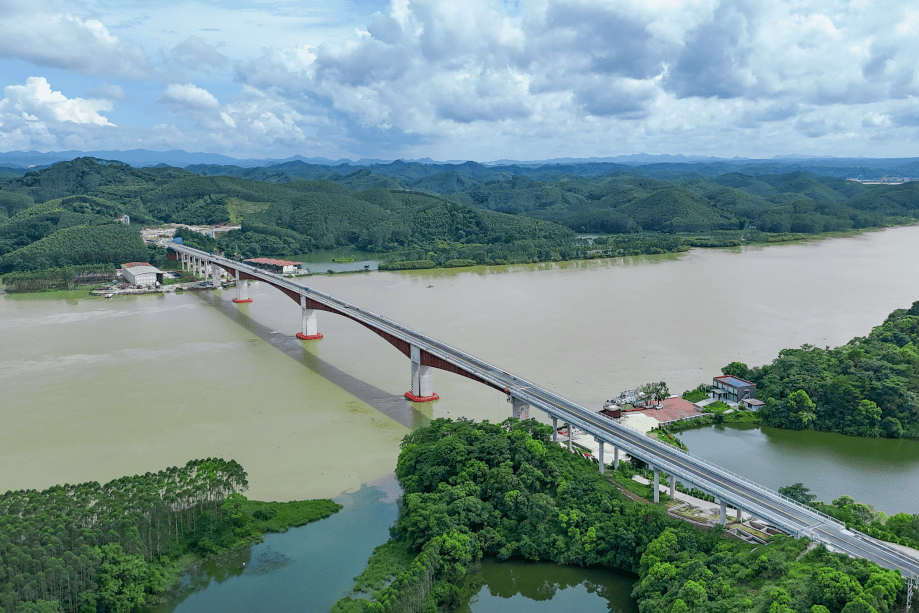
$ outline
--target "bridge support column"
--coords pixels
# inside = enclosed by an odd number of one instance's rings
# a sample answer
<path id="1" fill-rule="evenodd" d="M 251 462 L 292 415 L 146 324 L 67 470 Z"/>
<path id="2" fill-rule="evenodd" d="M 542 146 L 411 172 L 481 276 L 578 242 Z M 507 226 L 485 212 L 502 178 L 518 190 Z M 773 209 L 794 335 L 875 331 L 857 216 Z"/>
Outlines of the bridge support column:
<path id="1" fill-rule="evenodd" d="M 669 494 L 671 498 L 671 499 L 675 499 L 676 488 L 675 487 L 676 480 L 675 476 L 671 474 L 669 477 L 670 485 L 670 490 Z"/>
<path id="2" fill-rule="evenodd" d="M 512 417 L 521 420 L 529 419 L 529 413 L 530 405 L 524 401 L 509 395 L 508 402 L 512 404 Z"/>
<path id="3" fill-rule="evenodd" d="M 655 503 L 659 503 L 660 474 L 660 470 L 656 468 L 653 468 L 653 499 Z"/>
<path id="4" fill-rule="evenodd" d="M 557 443 L 558 439 L 558 420 L 555 416 L 551 417 L 552 421 L 553 432 L 552 437 L 552 441 Z"/>
<path id="5" fill-rule="evenodd" d="M 720 502 L 720 517 L 719 522 L 722 526 L 726 525 L 726 502 L 722 499 Z"/>
<path id="6" fill-rule="evenodd" d="M 572 437 L 573 439 L 572 427 L 570 423 L 566 423 L 566 429 L 568 438 L 567 445 L 568 451 L 571 452 L 572 450 Z"/>
<path id="7" fill-rule="evenodd" d="M 742 519 L 742 511 L 739 505 L 736 509 L 736 521 L 741 523 Z"/>
<path id="8" fill-rule="evenodd" d="M 619 468 L 619 451 L 618 447 L 613 446 L 614 456 L 614 470 L 618 470 Z"/>
<path id="9" fill-rule="evenodd" d="M 433 392 L 433 376 L 432 367 L 421 365 L 421 352 L 420 348 L 412 345 L 410 349 L 411 361 L 411 390 L 405 393 L 406 398 L 414 402 L 426 402 L 439 399 L 439 395 Z"/>
<path id="10" fill-rule="evenodd" d="M 600 440 L 597 440 L 599 447 L 599 470 L 600 474 L 605 474 L 605 467 L 604 460 L 605 462 L 604 451 L 604 441 Z"/>
<path id="11" fill-rule="evenodd" d="M 301 328 L 301 332 L 297 333 L 297 338 L 304 340 L 317 340 L 323 338 L 322 334 L 318 333 L 318 324 L 315 310 L 306 307 L 306 296 L 301 296 L 302 321 Z"/>
<path id="12" fill-rule="evenodd" d="M 248 294 L 248 280 L 241 280 L 238 269 L 235 273 L 236 281 L 236 288 L 237 296 L 232 300 L 237 303 L 248 303 L 253 301 Z"/>
<path id="13" fill-rule="evenodd" d="M 221 285 L 221 268 L 215 263 L 211 263 L 211 275 L 212 283 L 215 288 L 219 288 Z"/>

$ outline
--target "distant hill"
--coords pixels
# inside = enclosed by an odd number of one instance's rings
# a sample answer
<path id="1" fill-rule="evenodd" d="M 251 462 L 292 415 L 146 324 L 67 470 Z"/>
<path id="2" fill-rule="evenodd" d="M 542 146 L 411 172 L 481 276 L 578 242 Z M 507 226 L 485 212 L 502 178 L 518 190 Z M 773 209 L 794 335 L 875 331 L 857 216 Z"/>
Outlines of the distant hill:
<path id="1" fill-rule="evenodd" d="M 635 166 L 600 161 L 529 166 L 425 163 L 402 161 L 364 166 L 312 164 L 296 159 L 258 167 L 200 163 L 184 169 L 165 165 L 138 167 L 116 161 L 85 157 L 0 178 L 0 272 L 94 262 L 88 255 L 86 238 L 127 213 L 133 223 L 238 224 L 242 227 L 200 246 L 245 257 L 297 255 L 319 248 L 355 247 L 391 260 L 480 263 L 538 261 L 599 254 L 575 240 L 575 233 L 618 235 L 605 243 L 613 254 L 646 253 L 774 239 L 789 233 L 800 235 L 882 226 L 919 220 L 919 181 L 897 185 L 869 185 L 794 168 L 786 173 L 745 171 L 727 162 L 672 163 Z M 112 242 L 109 254 L 124 253 L 137 247 L 125 236 Z M 770 161 L 769 171 L 779 170 L 786 161 Z M 67 244 L 75 249 L 69 258 Z"/>

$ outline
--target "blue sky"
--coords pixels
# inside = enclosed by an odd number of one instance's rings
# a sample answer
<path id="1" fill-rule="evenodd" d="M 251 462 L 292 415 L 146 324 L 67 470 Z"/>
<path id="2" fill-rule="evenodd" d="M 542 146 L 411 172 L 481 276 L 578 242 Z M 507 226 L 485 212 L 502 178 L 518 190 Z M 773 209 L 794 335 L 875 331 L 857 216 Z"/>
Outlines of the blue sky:
<path id="1" fill-rule="evenodd" d="M 0 150 L 135 149 L 206 151 L 241 157 L 311 156 L 495 160 L 606 156 L 643 152 L 755 157 L 789 154 L 888 157 L 919 156 L 919 4 L 865 0 L 549 0 L 519 1 L 461 0 L 187 2 L 135 0 L 0 0 Z"/>

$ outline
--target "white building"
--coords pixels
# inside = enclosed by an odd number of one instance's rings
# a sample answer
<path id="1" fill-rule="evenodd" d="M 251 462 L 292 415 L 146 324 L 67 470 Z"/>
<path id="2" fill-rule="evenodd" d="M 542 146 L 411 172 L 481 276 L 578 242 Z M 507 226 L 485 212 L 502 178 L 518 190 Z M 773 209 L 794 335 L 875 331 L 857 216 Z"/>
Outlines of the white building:
<path id="1" fill-rule="evenodd" d="M 129 284 L 145 286 L 154 286 L 158 283 L 162 284 L 163 280 L 163 272 L 151 265 L 145 262 L 133 262 L 122 265 L 122 275 Z"/>

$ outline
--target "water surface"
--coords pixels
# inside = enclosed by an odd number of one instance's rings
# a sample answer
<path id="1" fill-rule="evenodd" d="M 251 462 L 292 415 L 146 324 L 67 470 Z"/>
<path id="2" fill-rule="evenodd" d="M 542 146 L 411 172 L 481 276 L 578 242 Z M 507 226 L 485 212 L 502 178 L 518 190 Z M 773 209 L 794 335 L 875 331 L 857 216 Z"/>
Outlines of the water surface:
<path id="1" fill-rule="evenodd" d="M 835 433 L 790 430 L 744 424 L 729 424 L 685 431 L 679 435 L 692 453 L 773 489 L 802 481 L 821 500 L 828 503 L 842 495 L 852 496 L 857 501 L 871 504 L 887 514 L 903 512 L 919 514 L 919 498 L 916 485 L 919 474 L 919 440 L 851 437 Z"/>
<path id="2" fill-rule="evenodd" d="M 489 559 L 482 562 L 481 577 L 486 583 L 468 604 L 457 609 L 457 613 L 531 613 L 568 613 L 574 611 L 581 613 L 638 613 L 637 604 L 631 597 L 635 576 L 606 569 L 562 566 L 549 563 L 530 563 L 510 561 L 499 562 Z"/>

